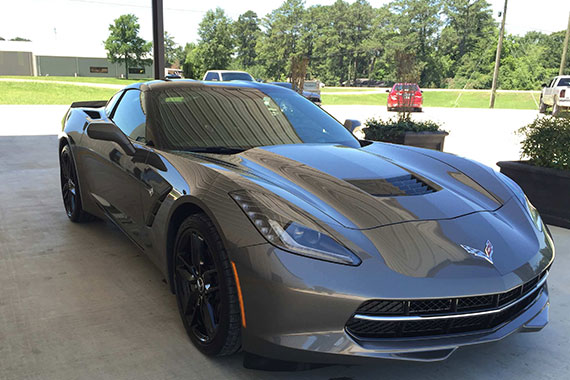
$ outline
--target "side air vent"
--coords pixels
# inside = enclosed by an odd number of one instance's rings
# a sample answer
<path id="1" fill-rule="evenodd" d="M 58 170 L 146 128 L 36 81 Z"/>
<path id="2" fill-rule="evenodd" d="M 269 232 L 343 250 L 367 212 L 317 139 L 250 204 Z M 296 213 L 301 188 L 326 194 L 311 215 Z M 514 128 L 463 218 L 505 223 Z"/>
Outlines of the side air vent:
<path id="1" fill-rule="evenodd" d="M 94 120 L 97 119 L 101 119 L 101 116 L 99 112 L 94 110 L 83 110 L 90 118 Z"/>
<path id="2" fill-rule="evenodd" d="M 382 197 L 387 196 L 421 195 L 431 193 L 438 190 L 435 185 L 431 185 L 412 175 L 406 175 L 384 179 L 362 179 L 346 180 L 346 181 L 366 192 L 374 196 Z"/>
<path id="3" fill-rule="evenodd" d="M 434 192 L 436 190 L 427 184 L 419 179 L 411 175 L 405 175 L 407 176 L 396 177 L 387 179 L 388 182 L 397 187 L 408 195 L 421 195 Z"/>

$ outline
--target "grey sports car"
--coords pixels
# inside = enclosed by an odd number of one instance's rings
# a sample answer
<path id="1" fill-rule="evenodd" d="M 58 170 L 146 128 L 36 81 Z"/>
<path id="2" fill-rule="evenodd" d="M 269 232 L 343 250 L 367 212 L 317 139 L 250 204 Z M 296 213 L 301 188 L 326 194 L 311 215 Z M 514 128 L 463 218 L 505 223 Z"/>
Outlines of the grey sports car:
<path id="1" fill-rule="evenodd" d="M 182 321 L 193 344 L 206 355 L 229 355 L 241 349 L 255 357 L 312 363 L 350 363 L 379 358 L 431 361 L 444 359 L 461 346 L 498 340 L 518 331 L 538 331 L 548 323 L 549 300 L 546 281 L 554 256 L 554 241 L 539 215 L 516 184 L 498 172 L 470 160 L 437 151 L 355 139 L 349 130 L 319 107 L 287 88 L 251 82 L 219 83 L 181 80 L 150 82 L 128 86 L 106 102 L 77 102 L 65 114 L 59 146 L 64 207 L 71 222 L 81 222 L 96 217 L 111 220 L 159 267 L 176 296 Z"/>

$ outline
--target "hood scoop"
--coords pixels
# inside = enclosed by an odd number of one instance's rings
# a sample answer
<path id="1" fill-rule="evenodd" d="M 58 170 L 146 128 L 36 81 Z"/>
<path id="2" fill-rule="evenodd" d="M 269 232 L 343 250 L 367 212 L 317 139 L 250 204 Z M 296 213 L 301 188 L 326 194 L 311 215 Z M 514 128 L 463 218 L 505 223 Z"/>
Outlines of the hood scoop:
<path id="1" fill-rule="evenodd" d="M 417 195 L 422 195 L 435 192 L 441 189 L 434 184 L 430 184 L 415 176 L 409 174 L 407 175 L 400 176 L 384 179 L 349 179 L 345 181 L 374 196 L 379 197 Z"/>

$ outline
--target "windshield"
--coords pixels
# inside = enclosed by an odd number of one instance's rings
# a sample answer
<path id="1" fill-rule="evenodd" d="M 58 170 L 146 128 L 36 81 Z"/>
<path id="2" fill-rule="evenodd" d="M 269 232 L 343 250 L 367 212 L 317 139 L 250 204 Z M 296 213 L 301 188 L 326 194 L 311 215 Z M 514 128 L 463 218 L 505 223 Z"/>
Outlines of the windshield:
<path id="1" fill-rule="evenodd" d="M 227 73 L 222 73 L 222 80 L 225 81 L 239 80 L 248 81 L 253 81 L 253 79 L 250 74 L 246 73 L 232 72 L 225 72 Z"/>
<path id="2" fill-rule="evenodd" d="M 158 116 L 155 121 L 152 138 L 157 146 L 173 150 L 202 150 L 209 147 L 221 147 L 245 149 L 261 146 L 306 143 L 334 143 L 356 148 L 360 147 L 358 141 L 335 119 L 308 100 L 293 92 L 278 88 L 261 90 L 256 89 L 225 86 L 189 86 L 187 87 L 174 87 L 158 91 L 154 94 L 153 99 Z"/>

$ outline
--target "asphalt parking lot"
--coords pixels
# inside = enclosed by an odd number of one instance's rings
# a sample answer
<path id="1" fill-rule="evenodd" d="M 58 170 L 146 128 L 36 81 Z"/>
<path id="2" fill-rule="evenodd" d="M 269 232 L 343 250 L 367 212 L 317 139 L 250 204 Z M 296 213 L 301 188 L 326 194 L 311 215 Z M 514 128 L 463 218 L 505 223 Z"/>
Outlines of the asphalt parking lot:
<path id="1" fill-rule="evenodd" d="M 557 258 L 549 278 L 551 301 L 551 322 L 541 333 L 515 334 L 499 342 L 460 349 L 445 362 L 425 363 L 383 361 L 363 366 L 334 366 L 299 372 L 267 372 L 248 370 L 242 367 L 243 354 L 213 360 L 202 356 L 187 339 L 176 308 L 176 302 L 158 270 L 134 245 L 109 223 L 96 222 L 80 225 L 70 223 L 64 213 L 58 182 L 57 133 L 66 106 L 0 106 L 0 379 L 282 379 L 399 379 L 403 378 L 444 379 L 451 378 L 554 379 L 567 378 L 570 368 L 570 231 L 552 226 L 557 252 Z M 516 159 L 518 150 L 512 151 L 512 131 L 536 116 L 533 111 L 470 110 L 450 109 L 448 114 L 437 109 L 426 109 L 419 117 L 441 117 L 452 134 L 446 145 L 447 150 L 479 160 Z M 352 108 L 326 108 L 339 119 L 383 111 Z M 499 136 L 503 141 L 485 138 L 489 133 Z M 455 120 L 463 124 L 449 125 Z"/>

